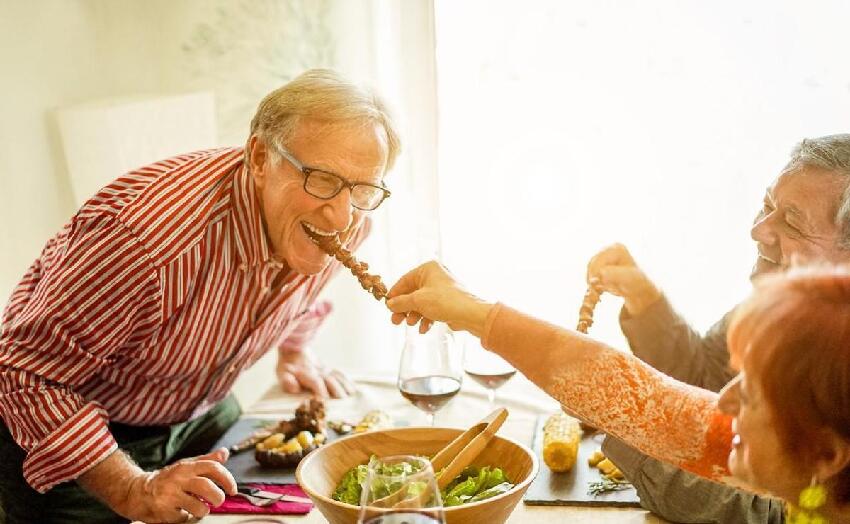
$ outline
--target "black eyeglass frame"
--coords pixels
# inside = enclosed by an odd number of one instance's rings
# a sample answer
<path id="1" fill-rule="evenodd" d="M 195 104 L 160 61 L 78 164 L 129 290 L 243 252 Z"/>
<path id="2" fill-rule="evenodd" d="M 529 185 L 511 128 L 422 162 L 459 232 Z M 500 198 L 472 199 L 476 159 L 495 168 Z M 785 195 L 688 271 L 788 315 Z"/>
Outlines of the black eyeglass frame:
<path id="1" fill-rule="evenodd" d="M 296 159 L 290 152 L 274 143 L 272 148 L 297 169 L 304 177 L 303 190 L 312 196 L 324 200 L 329 200 L 337 196 L 346 186 L 352 193 L 351 205 L 356 208 L 365 211 L 372 211 L 378 208 L 385 200 L 391 196 L 391 191 L 384 186 L 379 186 L 372 184 L 359 182 L 353 183 L 338 174 L 319 169 L 306 166 Z M 328 196 L 320 196 L 310 191 L 307 187 L 310 176 L 315 172 L 330 176 L 340 181 L 338 188 L 334 193 Z M 356 204 L 353 197 L 354 188 L 358 186 L 364 186 L 377 189 L 382 192 L 382 196 L 373 207 L 367 208 Z"/>

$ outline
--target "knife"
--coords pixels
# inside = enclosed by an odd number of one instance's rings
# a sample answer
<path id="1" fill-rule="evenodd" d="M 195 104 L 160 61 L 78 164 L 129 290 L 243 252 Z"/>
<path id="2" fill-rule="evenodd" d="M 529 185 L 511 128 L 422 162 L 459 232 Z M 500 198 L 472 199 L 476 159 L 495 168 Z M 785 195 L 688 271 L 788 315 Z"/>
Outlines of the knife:
<path id="1" fill-rule="evenodd" d="M 247 486 L 241 486 L 237 488 L 239 493 L 255 497 L 277 501 L 307 504 L 312 504 L 312 501 L 308 498 L 292 495 L 277 493 Z"/>

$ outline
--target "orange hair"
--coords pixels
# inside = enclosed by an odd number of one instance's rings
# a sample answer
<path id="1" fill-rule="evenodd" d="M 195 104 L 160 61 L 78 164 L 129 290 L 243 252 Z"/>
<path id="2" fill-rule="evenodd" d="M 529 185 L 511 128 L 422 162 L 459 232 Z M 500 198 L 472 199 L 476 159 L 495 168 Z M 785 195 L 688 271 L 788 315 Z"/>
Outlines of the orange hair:
<path id="1" fill-rule="evenodd" d="M 829 428 L 850 442 L 850 267 L 814 267 L 794 270 L 785 274 L 766 277 L 757 282 L 753 295 L 736 312 L 728 332 L 728 341 L 733 364 L 739 366 L 743 364 L 762 386 L 765 400 L 772 409 L 780 439 L 789 454 L 801 467 L 813 458 L 824 429 Z M 839 503 L 850 502 L 850 468 L 846 468 L 837 477 L 832 492 Z"/>

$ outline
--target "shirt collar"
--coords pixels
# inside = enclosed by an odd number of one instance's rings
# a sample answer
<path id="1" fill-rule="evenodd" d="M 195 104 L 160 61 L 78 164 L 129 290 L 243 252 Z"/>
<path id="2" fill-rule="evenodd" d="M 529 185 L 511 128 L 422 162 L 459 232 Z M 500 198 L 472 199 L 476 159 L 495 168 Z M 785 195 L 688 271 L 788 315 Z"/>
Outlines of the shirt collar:
<path id="1" fill-rule="evenodd" d="M 232 214 L 233 228 L 233 234 L 232 239 L 239 263 L 239 268 L 244 271 L 259 264 L 267 264 L 276 269 L 282 268 L 283 264 L 275 258 L 270 250 L 259 207 L 255 185 L 244 161 L 236 171 L 232 184 L 233 206 L 234 210 Z"/>

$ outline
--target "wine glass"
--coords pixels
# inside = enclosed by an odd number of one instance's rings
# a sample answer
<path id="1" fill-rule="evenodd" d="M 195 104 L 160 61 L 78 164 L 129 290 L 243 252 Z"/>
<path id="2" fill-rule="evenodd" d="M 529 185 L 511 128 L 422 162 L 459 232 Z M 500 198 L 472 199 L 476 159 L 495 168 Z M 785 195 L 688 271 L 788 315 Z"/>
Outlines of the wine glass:
<path id="1" fill-rule="evenodd" d="M 444 524 L 445 520 L 440 493 L 432 466 L 428 458 L 408 455 L 399 455 L 381 458 L 372 457 L 368 463 L 366 477 L 362 485 L 358 524 Z"/>
<path id="2" fill-rule="evenodd" d="M 464 336 L 464 370 L 469 377 L 487 389 L 490 412 L 495 409 L 496 399 L 496 391 L 516 374 L 516 369 L 498 355 L 483 348 L 477 338 L 470 336 Z"/>
<path id="3" fill-rule="evenodd" d="M 443 407 L 459 392 L 462 381 L 462 353 L 451 330 L 444 323 L 435 323 L 427 333 L 421 335 L 416 327 L 407 327 L 405 334 L 405 341 L 400 363 L 397 386 L 403 396 L 426 414 L 430 426 L 434 425 L 435 413 Z"/>

